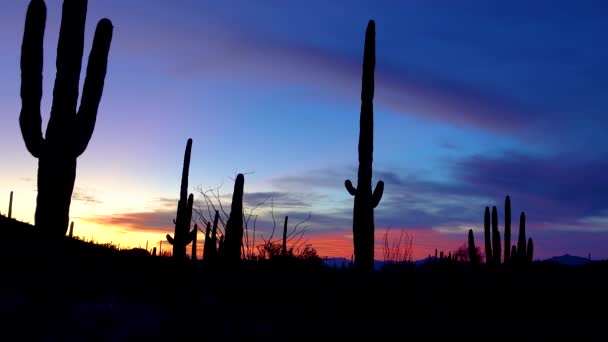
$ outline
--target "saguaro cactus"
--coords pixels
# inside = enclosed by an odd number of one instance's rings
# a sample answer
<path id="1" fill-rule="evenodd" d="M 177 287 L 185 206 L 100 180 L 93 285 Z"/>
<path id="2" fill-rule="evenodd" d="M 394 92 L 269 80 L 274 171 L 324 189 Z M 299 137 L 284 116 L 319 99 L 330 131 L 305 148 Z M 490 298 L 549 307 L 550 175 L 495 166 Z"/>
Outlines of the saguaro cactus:
<path id="1" fill-rule="evenodd" d="M 345 186 L 347 190 L 354 198 L 353 223 L 354 257 L 355 268 L 362 271 L 373 271 L 374 267 L 374 210 L 380 202 L 384 188 L 384 181 L 379 181 L 372 194 L 373 134 L 373 109 L 375 54 L 375 22 L 370 19 L 366 31 L 363 64 L 360 121 L 360 130 L 358 148 L 358 155 L 359 163 L 357 188 L 355 188 L 350 180 L 345 180 Z"/>
<path id="2" fill-rule="evenodd" d="M 43 43 L 46 19 L 46 6 L 43 0 L 32 0 L 28 6 L 21 52 L 21 93 L 22 105 L 19 120 L 22 135 L 27 149 L 38 160 L 37 201 L 35 216 L 35 226 L 54 236 L 65 236 L 68 227 L 70 203 L 76 176 L 77 157 L 85 151 L 94 130 L 98 108 L 102 95 L 113 28 L 111 21 L 107 19 L 101 19 L 97 25 L 90 55 L 79 109 L 76 110 L 79 92 L 79 84 L 84 45 L 84 36 L 87 6 L 87 0 L 64 0 L 56 61 L 57 70 L 53 93 L 53 102 L 45 136 L 43 138 L 41 125 L 42 121 L 40 107 L 42 95 Z"/>
<path id="3" fill-rule="evenodd" d="M 193 236 L 192 238 L 191 253 L 191 259 L 192 261 L 196 261 L 197 259 L 197 238 L 198 228 L 197 224 L 195 224 L 192 232 Z"/>
<path id="4" fill-rule="evenodd" d="M 511 255 L 510 251 L 511 247 L 511 209 L 510 196 L 506 196 L 505 202 L 505 206 L 504 241 L 504 264 L 510 264 Z"/>
<path id="5" fill-rule="evenodd" d="M 74 222 L 73 221 L 70 223 L 68 237 L 71 238 L 73 237 Z"/>
<path id="6" fill-rule="evenodd" d="M 203 260 L 208 260 L 211 253 L 211 236 L 210 238 L 211 230 L 211 223 L 207 222 L 206 226 L 205 235 L 205 241 L 203 247 Z"/>
<path id="7" fill-rule="evenodd" d="M 192 144 L 192 139 L 188 139 L 184 157 L 180 191 L 180 197 L 177 210 L 176 219 L 174 220 L 175 228 L 174 238 L 167 234 L 166 237 L 169 243 L 173 245 L 173 258 L 182 259 L 186 257 L 186 246 L 195 238 L 196 230 L 190 231 L 190 225 L 192 216 L 193 198 L 193 194 L 191 194 L 187 197 L 188 178 Z"/>
<path id="8" fill-rule="evenodd" d="M 238 174 L 236 178 L 232 200 L 230 215 L 226 226 L 224 252 L 225 260 L 234 261 L 239 261 L 241 257 L 241 252 L 243 233 L 243 200 L 244 178 L 243 174 Z"/>
<path id="9" fill-rule="evenodd" d="M 524 212 L 523 211 L 520 215 L 520 221 L 518 238 L 517 253 L 517 262 L 520 263 L 524 263 L 526 259 L 526 236 L 525 221 L 526 221 Z"/>
<path id="10" fill-rule="evenodd" d="M 215 214 L 214 221 L 211 234 L 210 251 L 210 258 L 212 259 L 216 257 L 218 253 L 217 244 L 217 233 L 219 217 L 219 211 L 217 210 L 216 209 Z"/>
<path id="11" fill-rule="evenodd" d="M 490 224 L 490 211 L 489 207 L 486 206 L 484 216 L 484 229 L 485 247 L 486 263 L 488 264 L 492 263 L 493 260 L 492 255 L 492 245 L 491 241 Z"/>
<path id="12" fill-rule="evenodd" d="M 496 265 L 500 265 L 501 261 L 501 241 L 500 234 L 498 228 L 498 215 L 496 206 L 493 206 L 492 211 L 492 249 L 493 263 Z"/>
<path id="13" fill-rule="evenodd" d="M 529 238 L 528 241 L 526 253 L 526 261 L 531 264 L 533 261 L 533 251 L 534 247 L 533 246 L 533 242 L 532 238 Z"/>
<path id="14" fill-rule="evenodd" d="M 479 264 L 479 260 L 476 246 L 475 246 L 473 230 L 469 228 L 468 237 L 468 250 L 469 262 L 473 265 Z"/>

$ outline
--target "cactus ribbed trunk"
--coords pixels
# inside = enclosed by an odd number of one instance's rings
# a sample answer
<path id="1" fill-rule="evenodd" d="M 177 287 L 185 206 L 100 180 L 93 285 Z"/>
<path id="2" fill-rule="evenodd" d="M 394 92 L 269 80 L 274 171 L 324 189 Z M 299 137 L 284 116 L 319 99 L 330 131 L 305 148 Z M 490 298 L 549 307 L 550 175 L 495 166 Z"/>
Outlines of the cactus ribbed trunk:
<path id="1" fill-rule="evenodd" d="M 510 254 L 511 246 L 511 209 L 510 196 L 506 196 L 505 203 L 505 211 L 504 244 L 504 262 L 507 266 L 511 261 L 511 252 Z"/>
<path id="2" fill-rule="evenodd" d="M 519 233 L 518 235 L 517 254 L 518 263 L 524 263 L 526 259 L 526 239 L 525 218 L 525 214 L 523 211 L 520 216 Z"/>
<path id="3" fill-rule="evenodd" d="M 501 261 L 501 241 L 500 234 L 498 228 L 498 215 L 496 206 L 493 206 L 492 211 L 492 249 L 493 263 L 496 265 L 500 265 Z"/>
<path id="4" fill-rule="evenodd" d="M 107 19 L 100 20 L 97 26 L 88 63 L 80 105 L 77 111 L 80 76 L 84 45 L 84 35 L 87 7 L 87 0 L 65 1 L 63 5 L 56 64 L 57 68 L 51 112 L 45 136 L 42 135 L 40 103 L 42 95 L 43 41 L 46 19 L 46 7 L 44 1 L 31 1 L 27 13 L 21 52 L 21 92 L 22 106 L 19 120 L 22 135 L 27 149 L 34 157 L 39 159 L 37 182 L 37 201 L 35 215 L 35 226 L 48 234 L 59 237 L 65 236 L 68 228 L 70 206 L 76 175 L 77 158 L 85 151 L 94 130 L 98 108 L 102 95 L 113 28 L 111 22 Z"/>
<path id="5" fill-rule="evenodd" d="M 193 194 L 187 195 L 189 169 L 192 145 L 192 139 L 188 139 L 186 149 L 184 154 L 184 158 L 181 182 L 180 191 L 180 200 L 179 198 L 176 217 L 174 221 L 175 225 L 174 238 L 167 234 L 166 237 L 169 243 L 173 245 L 173 257 L 177 259 L 182 259 L 186 258 L 186 246 L 195 239 L 196 230 L 190 231 L 190 225 L 192 216 L 193 200 Z"/>
<path id="6" fill-rule="evenodd" d="M 485 207 L 484 220 L 484 232 L 485 246 L 486 264 L 490 264 L 493 262 L 492 251 L 491 237 L 490 224 L 490 211 L 489 207 Z"/>
<path id="7" fill-rule="evenodd" d="M 287 232 L 288 216 L 285 216 L 283 233 L 282 248 L 282 254 L 283 256 L 287 255 Z"/>
<path id="8" fill-rule="evenodd" d="M 236 178 L 232 200 L 230 216 L 227 223 L 224 245 L 224 255 L 225 259 L 232 262 L 239 261 L 241 258 L 241 251 L 243 235 L 243 202 L 244 180 L 244 174 L 238 174 Z"/>
<path id="9" fill-rule="evenodd" d="M 354 197 L 353 224 L 354 256 L 354 267 L 361 271 L 374 271 L 374 210 L 380 202 L 384 188 L 384 183 L 380 180 L 372 194 L 373 134 L 373 109 L 375 54 L 375 22 L 370 19 L 366 31 L 363 62 L 360 121 L 360 129 L 358 151 L 359 165 L 357 187 L 355 188 L 350 180 L 345 181 L 346 190 Z"/>

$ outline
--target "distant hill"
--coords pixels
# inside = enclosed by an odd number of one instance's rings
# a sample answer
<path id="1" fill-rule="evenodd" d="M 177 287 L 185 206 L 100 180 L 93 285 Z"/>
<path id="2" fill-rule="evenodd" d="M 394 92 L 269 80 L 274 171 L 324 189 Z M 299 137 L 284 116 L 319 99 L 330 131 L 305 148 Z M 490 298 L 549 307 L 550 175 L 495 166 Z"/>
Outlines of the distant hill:
<path id="1" fill-rule="evenodd" d="M 555 262 L 562 265 L 573 266 L 577 266 L 584 265 L 590 263 L 589 258 L 585 257 L 575 256 L 568 254 L 564 254 L 566 255 L 559 256 L 555 256 L 545 260 L 542 261 L 547 262 Z"/>
<path id="2" fill-rule="evenodd" d="M 556 256 L 546 259 L 540 261 L 543 262 L 554 262 L 560 264 L 560 265 L 575 266 L 585 265 L 589 263 L 588 257 L 574 256 L 575 255 L 565 254 L 566 255 Z M 324 264 L 329 267 L 334 268 L 349 267 L 350 263 L 351 263 L 350 259 L 339 257 L 332 258 L 324 258 Z M 421 266 L 426 264 L 426 263 L 434 261 L 434 257 L 421 259 L 414 261 L 414 266 Z M 374 264 L 376 270 L 380 270 L 385 261 L 375 260 Z M 592 260 L 592 262 L 596 262 L 596 260 Z"/>

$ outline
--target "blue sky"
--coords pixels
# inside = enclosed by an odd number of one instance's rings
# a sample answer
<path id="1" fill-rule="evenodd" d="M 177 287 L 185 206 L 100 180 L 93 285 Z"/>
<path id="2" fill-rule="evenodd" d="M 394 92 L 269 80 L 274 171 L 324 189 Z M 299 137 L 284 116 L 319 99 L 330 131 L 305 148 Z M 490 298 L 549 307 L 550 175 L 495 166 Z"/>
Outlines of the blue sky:
<path id="1" fill-rule="evenodd" d="M 608 50 L 602 42 L 607 29 L 608 5 L 601 1 L 331 1 L 230 1 L 90 0 L 89 5 L 85 53 L 89 51 L 95 21 L 108 16 L 115 26 L 107 78 L 95 132 L 87 150 L 79 160 L 76 196 L 71 213 L 84 235 L 131 244 L 158 240 L 171 231 L 184 149 L 188 137 L 194 140 L 189 184 L 206 188 L 225 183 L 221 191 L 229 197 L 235 173 L 246 172 L 245 200 L 250 206 L 272 194 L 274 214 L 304 218 L 309 212 L 308 233 L 314 243 L 316 234 L 334 233 L 348 241 L 353 200 L 343 188 L 344 178 L 356 179 L 360 81 L 364 31 L 368 20 L 375 19 L 377 32 L 374 177 L 386 181 L 385 195 L 376 213 L 377 228 L 405 229 L 412 232 L 417 256 L 424 256 L 433 248 L 453 249 L 466 241 L 466 229 L 473 228 L 480 243 L 484 206 L 498 205 L 501 221 L 505 195 L 511 194 L 514 220 L 523 209 L 528 217 L 528 235 L 534 238 L 538 257 L 567 253 L 607 258 L 608 226 L 607 126 Z M 0 153 L 3 157 L 0 180 L 0 208 L 6 208 L 9 191 L 15 190 L 15 214 L 25 221 L 34 221 L 36 162 L 26 151 L 18 128 L 19 98 L 19 51 L 28 0 L 0 3 Z M 43 113 L 49 113 L 61 1 L 49 0 L 46 32 Z M 269 206 L 257 208 L 259 231 L 265 232 L 270 225 Z M 347 248 L 322 248 L 324 253 L 349 256 Z"/>

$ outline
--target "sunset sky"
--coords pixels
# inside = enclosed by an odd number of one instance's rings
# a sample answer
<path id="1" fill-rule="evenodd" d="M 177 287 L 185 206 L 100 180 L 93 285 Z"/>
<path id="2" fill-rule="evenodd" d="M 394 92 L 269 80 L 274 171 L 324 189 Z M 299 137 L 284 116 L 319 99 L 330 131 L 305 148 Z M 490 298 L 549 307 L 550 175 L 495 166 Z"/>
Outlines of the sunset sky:
<path id="1" fill-rule="evenodd" d="M 292 225 L 310 216 L 304 237 L 322 256 L 352 256 L 352 198 L 344 188 L 344 179 L 356 181 L 362 58 L 364 34 L 368 19 L 376 21 L 377 59 L 376 73 L 374 179 L 385 181 L 384 197 L 376 210 L 376 259 L 382 259 L 382 235 L 388 227 L 395 236 L 403 229 L 412 235 L 415 259 L 424 258 L 435 249 L 451 251 L 466 242 L 468 229 L 473 228 L 477 244 L 482 247 L 484 206 L 497 206 L 502 234 L 505 196 L 511 195 L 513 216 L 512 241 L 516 241 L 520 211 L 527 212 L 527 235 L 533 238 L 537 259 L 566 253 L 608 259 L 608 46 L 604 43 L 608 26 L 608 4 L 604 1 L 493 1 L 351 0 L 347 1 L 151 0 L 89 0 L 85 53 L 85 64 L 97 20 L 106 17 L 113 21 L 114 33 L 104 91 L 93 137 L 85 153 L 78 160 L 76 184 L 71 209 L 76 235 L 133 247 L 158 244 L 173 229 L 186 139 L 193 138 L 189 191 L 203 204 L 198 188 L 218 188 L 229 204 L 235 174 L 245 173 L 245 211 L 266 200 L 257 210 L 256 233 L 267 238 L 272 227 L 271 208 L 279 226 L 287 214 Z M 13 217 L 34 223 L 37 162 L 27 151 L 19 129 L 20 48 L 28 0 L 0 0 L 0 212 L 7 212 L 10 190 L 14 191 Z M 48 121 L 55 70 L 55 52 L 61 16 L 61 0 L 49 0 L 45 41 L 43 132 Z"/>

